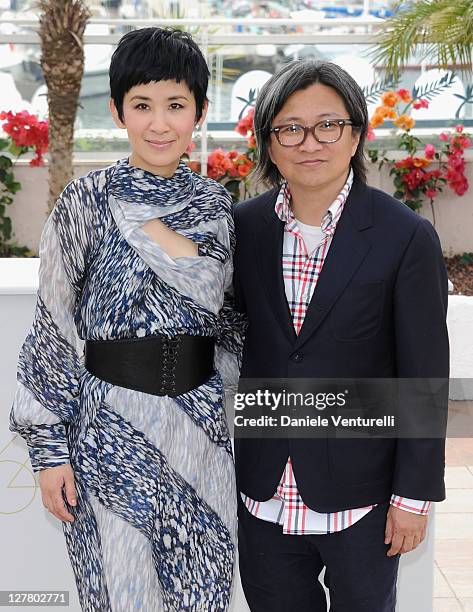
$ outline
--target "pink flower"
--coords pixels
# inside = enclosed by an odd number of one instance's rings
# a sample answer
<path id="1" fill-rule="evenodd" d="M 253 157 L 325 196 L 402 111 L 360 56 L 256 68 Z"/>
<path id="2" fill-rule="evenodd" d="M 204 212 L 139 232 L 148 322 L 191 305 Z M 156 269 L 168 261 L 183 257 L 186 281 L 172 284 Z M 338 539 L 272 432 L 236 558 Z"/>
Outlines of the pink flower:
<path id="1" fill-rule="evenodd" d="M 372 127 L 371 124 L 368 125 L 367 140 L 373 140 L 376 138 L 375 135 L 373 127 Z"/>
<path id="2" fill-rule="evenodd" d="M 424 151 L 425 153 L 425 157 L 429 159 L 433 159 L 435 155 L 436 149 L 435 151 L 435 146 L 431 144 L 426 144 L 425 147 Z"/>
<path id="3" fill-rule="evenodd" d="M 416 100 L 413 104 L 413 107 L 416 109 L 427 108 L 429 107 L 429 103 L 428 100 L 424 99 L 418 99 L 420 100 Z"/>
<path id="4" fill-rule="evenodd" d="M 455 131 L 458 133 L 462 133 L 464 128 L 465 127 L 461 124 L 459 124 L 455 127 Z"/>
<path id="5" fill-rule="evenodd" d="M 430 199 L 434 199 L 438 193 L 436 189 L 432 188 L 428 188 L 425 193 L 428 198 Z"/>
<path id="6" fill-rule="evenodd" d="M 462 155 L 455 155 L 453 154 L 449 156 L 449 158 L 448 165 L 458 171 L 463 171 L 465 168 L 465 161 Z"/>
<path id="7" fill-rule="evenodd" d="M 443 132 L 439 135 L 439 139 L 443 141 L 448 141 L 449 139 L 449 135 L 445 132 Z"/>

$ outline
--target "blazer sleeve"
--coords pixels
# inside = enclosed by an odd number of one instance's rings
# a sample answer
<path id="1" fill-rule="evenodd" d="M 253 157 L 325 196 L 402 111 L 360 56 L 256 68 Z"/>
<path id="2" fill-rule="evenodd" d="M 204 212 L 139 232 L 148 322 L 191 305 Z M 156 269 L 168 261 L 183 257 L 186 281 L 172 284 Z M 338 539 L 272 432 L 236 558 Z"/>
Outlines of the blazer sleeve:
<path id="1" fill-rule="evenodd" d="M 398 439 L 392 490 L 396 495 L 419 500 L 440 501 L 445 498 L 444 472 L 445 460 L 445 441 L 448 406 L 449 347 L 446 318 L 448 299 L 448 278 L 438 236 L 431 224 L 426 219 L 420 219 L 402 258 L 397 274 L 394 291 L 394 304 L 395 354 L 397 375 L 404 390 L 400 395 L 399 415 L 407 415 L 410 410 L 417 410 L 419 397 L 415 398 L 412 389 L 430 389 L 432 403 L 426 403 L 424 397 L 420 418 L 430 422 L 418 423 L 419 437 L 402 436 Z M 431 415 L 424 410 L 426 406 L 432 405 Z M 422 436 L 424 424 L 429 435 Z M 406 379 L 422 379 L 420 383 Z"/>
<path id="2" fill-rule="evenodd" d="M 88 210 L 83 201 L 88 198 L 88 191 L 78 183 L 74 182 L 66 187 L 45 224 L 40 241 L 40 258 L 39 285 L 33 322 L 20 351 L 17 372 L 17 387 L 10 415 L 10 430 L 18 433 L 26 440 L 33 469 L 37 471 L 69 462 L 67 435 L 68 424 L 77 417 L 79 410 L 79 391 L 83 344 L 77 333 L 74 316 L 80 294 L 88 256 L 94 236 L 89 226 Z"/>

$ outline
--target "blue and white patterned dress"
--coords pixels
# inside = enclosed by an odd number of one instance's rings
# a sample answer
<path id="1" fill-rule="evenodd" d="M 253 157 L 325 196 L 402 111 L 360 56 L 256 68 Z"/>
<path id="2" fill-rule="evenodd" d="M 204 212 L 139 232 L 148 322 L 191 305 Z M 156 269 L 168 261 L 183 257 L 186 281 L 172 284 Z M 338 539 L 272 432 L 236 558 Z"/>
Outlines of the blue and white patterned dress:
<path id="1" fill-rule="evenodd" d="M 233 236 L 231 198 L 220 184 L 192 173 L 182 162 L 171 179 L 162 178 L 122 161 L 69 183 L 44 226 L 40 250 L 40 281 L 34 322 L 19 354 L 18 387 L 11 415 L 11 429 L 26 438 L 34 471 L 71 462 L 75 475 L 78 498 L 74 523 L 63 523 L 82 608 L 89 612 L 174 611 L 226 611 L 231 593 L 236 535 L 236 498 L 233 461 L 224 407 L 224 385 L 237 378 L 243 323 L 233 310 L 227 290 L 231 287 Z M 168 336 L 182 333 L 218 337 L 214 376 L 202 386 L 175 398 L 155 396 L 112 385 L 89 374 L 83 366 L 83 340 L 131 338 L 157 334 Z M 147 220 L 160 216 L 166 225 L 199 244 L 199 256 L 170 258 L 141 227 Z"/>

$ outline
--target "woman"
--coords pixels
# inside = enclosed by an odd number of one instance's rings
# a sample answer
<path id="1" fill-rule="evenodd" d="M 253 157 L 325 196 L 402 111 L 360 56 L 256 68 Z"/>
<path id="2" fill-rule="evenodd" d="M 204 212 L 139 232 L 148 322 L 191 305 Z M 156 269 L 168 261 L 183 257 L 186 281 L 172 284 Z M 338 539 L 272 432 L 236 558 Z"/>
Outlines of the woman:
<path id="1" fill-rule="evenodd" d="M 125 34 L 114 53 L 110 66 L 111 110 L 116 125 L 127 130 L 132 152 L 129 158 L 71 182 L 63 192 L 45 226 L 41 242 L 40 282 L 34 323 L 20 353 L 17 393 L 11 415 L 11 428 L 27 440 L 34 471 L 38 471 L 43 503 L 63 524 L 82 609 L 87 611 L 226 610 L 231 593 L 235 540 L 235 487 L 231 448 L 224 410 L 222 374 L 236 374 L 242 321 L 232 314 L 229 297 L 223 294 L 231 286 L 233 238 L 231 199 L 221 185 L 192 173 L 180 159 L 191 141 L 193 129 L 206 118 L 208 70 L 201 52 L 188 34 L 173 29 L 147 28 Z"/>

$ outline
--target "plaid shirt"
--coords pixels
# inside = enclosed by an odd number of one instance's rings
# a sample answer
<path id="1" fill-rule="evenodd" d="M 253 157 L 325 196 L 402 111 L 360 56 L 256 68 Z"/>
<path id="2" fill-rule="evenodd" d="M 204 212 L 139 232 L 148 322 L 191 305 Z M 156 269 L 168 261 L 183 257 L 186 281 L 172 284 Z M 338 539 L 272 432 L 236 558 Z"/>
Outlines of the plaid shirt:
<path id="1" fill-rule="evenodd" d="M 351 169 L 348 178 L 340 193 L 328 209 L 322 220 L 321 227 L 323 237 L 319 245 L 309 254 L 291 207 L 291 196 L 287 184 L 282 185 L 275 206 L 275 212 L 285 225 L 282 262 L 286 296 L 292 316 L 295 332 L 299 334 L 311 299 L 336 229 L 353 182 L 353 172 Z M 299 494 L 292 466 L 291 458 L 289 457 L 276 491 L 271 499 L 261 502 L 253 500 L 242 494 L 242 498 L 250 513 L 259 518 L 282 525 L 284 534 L 327 534 L 340 531 L 354 524 L 374 508 L 376 504 L 364 507 L 330 513 L 320 513 L 308 508 Z M 432 502 L 409 499 L 392 494 L 390 504 L 413 513 L 426 515 Z"/>

